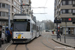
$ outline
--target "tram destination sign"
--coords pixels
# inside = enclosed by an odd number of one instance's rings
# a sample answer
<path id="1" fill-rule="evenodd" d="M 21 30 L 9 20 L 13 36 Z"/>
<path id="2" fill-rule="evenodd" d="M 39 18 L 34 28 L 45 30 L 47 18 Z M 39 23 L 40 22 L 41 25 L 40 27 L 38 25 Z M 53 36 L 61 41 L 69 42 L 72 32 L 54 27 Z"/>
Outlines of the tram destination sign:
<path id="1" fill-rule="evenodd" d="M 26 22 L 28 20 L 26 19 L 14 19 L 14 22 Z"/>

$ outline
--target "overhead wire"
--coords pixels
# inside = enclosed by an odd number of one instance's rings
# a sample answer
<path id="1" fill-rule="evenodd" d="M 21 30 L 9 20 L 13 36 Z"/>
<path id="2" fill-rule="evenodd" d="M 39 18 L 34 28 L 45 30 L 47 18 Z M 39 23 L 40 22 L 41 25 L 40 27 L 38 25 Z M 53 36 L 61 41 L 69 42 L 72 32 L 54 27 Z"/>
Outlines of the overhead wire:
<path id="1" fill-rule="evenodd" d="M 49 0 L 46 0 L 45 5 L 43 6 L 45 7 L 48 1 Z M 45 13 L 46 13 L 45 9 L 44 7 L 44 14 Z M 45 15 L 46 21 L 47 19 L 47 18 L 46 14 Z"/>

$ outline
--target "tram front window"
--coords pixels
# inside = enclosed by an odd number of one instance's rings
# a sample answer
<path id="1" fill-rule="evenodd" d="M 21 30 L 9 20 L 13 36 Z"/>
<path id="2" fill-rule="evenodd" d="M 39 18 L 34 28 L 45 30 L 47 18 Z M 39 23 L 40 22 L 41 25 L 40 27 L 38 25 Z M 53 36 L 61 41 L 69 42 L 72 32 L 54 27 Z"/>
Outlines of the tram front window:
<path id="1" fill-rule="evenodd" d="M 28 22 L 14 22 L 14 31 L 30 31 L 30 23 Z"/>

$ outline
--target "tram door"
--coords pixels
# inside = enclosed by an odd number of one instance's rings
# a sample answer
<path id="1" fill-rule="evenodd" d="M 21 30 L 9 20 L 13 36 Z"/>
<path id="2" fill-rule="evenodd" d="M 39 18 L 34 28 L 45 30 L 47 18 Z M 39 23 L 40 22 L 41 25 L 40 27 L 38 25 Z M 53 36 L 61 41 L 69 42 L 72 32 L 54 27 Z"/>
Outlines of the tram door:
<path id="1" fill-rule="evenodd" d="M 0 24 L 0 37 L 1 39 L 2 31 L 2 26 Z"/>

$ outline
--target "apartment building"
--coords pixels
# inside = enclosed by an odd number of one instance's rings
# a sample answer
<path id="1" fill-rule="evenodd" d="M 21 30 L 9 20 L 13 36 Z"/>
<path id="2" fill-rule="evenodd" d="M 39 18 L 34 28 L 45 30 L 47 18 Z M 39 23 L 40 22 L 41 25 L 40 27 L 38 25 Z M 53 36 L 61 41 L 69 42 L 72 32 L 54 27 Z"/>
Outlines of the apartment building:
<path id="1" fill-rule="evenodd" d="M 33 15 L 33 11 L 31 9 L 31 0 L 23 0 L 23 4 L 28 5 L 30 6 L 23 6 L 23 13 L 31 15 L 32 13 Z"/>
<path id="2" fill-rule="evenodd" d="M 21 3 L 21 0 L 0 0 L 0 25 L 7 25 L 8 27 L 8 18 L 9 10 L 8 9 L 10 5 L 10 16 L 11 24 L 13 19 L 14 14 L 18 14 L 21 13 L 21 6 L 20 7 Z M 22 0 L 23 5 L 24 4 L 28 4 L 30 6 L 23 6 L 22 9 L 23 12 L 22 13 L 26 14 L 30 14 L 29 15 L 33 13 L 31 10 L 31 0 Z"/>
<path id="3" fill-rule="evenodd" d="M 58 19 L 62 19 L 62 23 L 60 24 L 59 24 L 63 33 L 64 35 L 65 33 L 65 28 L 67 32 L 66 34 L 75 34 L 75 24 L 72 23 L 72 21 L 68 22 L 67 23 L 67 27 L 66 29 L 65 19 L 71 18 L 75 18 L 75 0 L 55 0 L 55 4 L 53 5 L 55 5 L 54 9 L 55 13 L 54 11 L 54 17 L 57 17 Z"/>
<path id="4" fill-rule="evenodd" d="M 8 9 L 10 5 L 10 19 L 12 23 L 13 15 L 16 13 L 20 13 L 20 8 L 21 0 L 0 0 L 0 25 L 8 25 L 8 16 L 9 10 Z"/>

